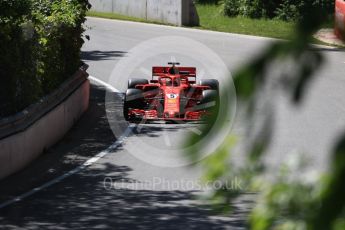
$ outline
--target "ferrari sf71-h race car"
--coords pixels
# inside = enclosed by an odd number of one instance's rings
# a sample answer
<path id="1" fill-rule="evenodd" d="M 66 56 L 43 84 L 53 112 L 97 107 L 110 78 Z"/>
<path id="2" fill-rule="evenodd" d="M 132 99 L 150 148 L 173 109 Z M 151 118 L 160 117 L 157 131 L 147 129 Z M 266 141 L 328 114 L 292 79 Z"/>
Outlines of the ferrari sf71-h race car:
<path id="1" fill-rule="evenodd" d="M 152 80 L 134 78 L 128 79 L 128 88 L 125 94 L 124 103 L 124 116 L 126 120 L 132 122 L 137 121 L 168 120 L 197 121 L 209 115 L 213 109 L 219 103 L 219 82 L 215 79 L 203 79 L 196 82 L 196 67 L 178 67 L 179 63 L 170 62 L 167 66 L 163 67 L 159 66 L 152 68 Z"/>

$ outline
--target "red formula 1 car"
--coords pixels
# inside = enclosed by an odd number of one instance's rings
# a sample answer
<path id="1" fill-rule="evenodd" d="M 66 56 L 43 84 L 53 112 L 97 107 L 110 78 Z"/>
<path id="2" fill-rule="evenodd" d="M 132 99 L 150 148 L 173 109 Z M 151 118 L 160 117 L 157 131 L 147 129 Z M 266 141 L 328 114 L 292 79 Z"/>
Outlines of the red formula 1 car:
<path id="1" fill-rule="evenodd" d="M 196 67 L 178 67 L 179 63 L 174 63 L 170 62 L 167 67 L 152 67 L 152 80 L 133 78 L 128 80 L 128 88 L 125 94 L 124 105 L 124 116 L 126 120 L 131 121 L 170 120 L 197 121 L 210 114 L 210 108 L 216 106 L 219 100 L 219 82 L 215 79 L 204 79 L 200 80 L 196 83 Z"/>

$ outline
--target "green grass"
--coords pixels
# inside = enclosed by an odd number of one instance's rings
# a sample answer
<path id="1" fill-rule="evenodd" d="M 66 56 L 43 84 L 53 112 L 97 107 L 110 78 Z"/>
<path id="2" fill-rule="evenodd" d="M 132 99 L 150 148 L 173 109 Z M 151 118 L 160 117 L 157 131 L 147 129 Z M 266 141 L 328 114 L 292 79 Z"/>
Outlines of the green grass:
<path id="1" fill-rule="evenodd" d="M 293 24 L 282 21 L 276 20 L 252 19 L 241 17 L 232 18 L 224 16 L 221 12 L 221 7 L 214 5 L 199 5 L 198 3 L 197 8 L 200 20 L 200 26 L 194 28 L 204 29 L 225 32 L 236 33 L 260 36 L 276 38 L 287 39 L 289 38 L 293 31 Z M 144 19 L 126 16 L 118 14 L 89 11 L 87 12 L 87 16 L 130 21 L 151 23 L 158 24 L 164 24 L 156 21 L 148 21 Z"/>
<path id="2" fill-rule="evenodd" d="M 281 39 L 285 39 L 289 40 L 294 34 L 294 23 L 275 19 L 252 19 L 244 17 L 227 17 L 222 14 L 222 7 L 218 5 L 207 5 L 197 4 L 196 6 L 200 20 L 200 26 L 194 27 L 195 28 L 202 29 L 225 32 L 243 34 L 275 38 Z M 130 21 L 139 22 L 151 23 L 158 24 L 165 24 L 160 22 L 154 21 L 148 21 L 144 19 L 126 16 L 118 14 L 110 13 L 105 13 L 90 11 L 87 12 L 87 16 L 97 17 Z M 333 23 L 333 18 L 330 18 L 329 21 L 324 24 L 324 27 L 332 27 Z M 326 44 L 313 38 L 312 42 L 319 44 Z"/>
<path id="3" fill-rule="evenodd" d="M 292 23 L 279 20 L 259 19 L 253 19 L 242 17 L 228 17 L 223 15 L 221 6 L 213 5 L 203 5 L 197 4 L 197 10 L 199 15 L 200 21 L 200 28 L 205 29 L 226 32 L 243 34 L 276 38 L 285 39 L 290 39 L 294 31 L 294 24 Z"/>

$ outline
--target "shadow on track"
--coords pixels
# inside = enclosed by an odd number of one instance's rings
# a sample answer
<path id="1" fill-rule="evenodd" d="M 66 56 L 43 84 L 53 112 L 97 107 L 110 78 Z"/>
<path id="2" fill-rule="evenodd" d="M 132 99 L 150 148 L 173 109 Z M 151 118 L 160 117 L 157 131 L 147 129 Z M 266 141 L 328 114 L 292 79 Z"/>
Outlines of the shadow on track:
<path id="1" fill-rule="evenodd" d="M 248 211 L 242 204 L 251 203 L 249 199 L 240 201 L 242 206 L 234 206 L 235 215 L 230 219 L 223 217 L 210 215 L 210 207 L 193 203 L 193 191 L 156 191 L 140 189 L 115 188 L 105 189 L 104 184 L 104 177 L 109 176 L 116 182 L 139 183 L 127 177 L 130 170 L 128 167 L 106 163 L 96 169 L 87 170 L 73 176 L 41 193 L 34 195 L 31 200 L 21 202 L 2 211 L 8 218 L 0 220 L 6 229 L 15 229 L 19 227 L 27 229 L 78 229 L 82 228 L 89 229 L 95 228 L 110 229 L 246 229 L 244 217 Z"/>
<path id="2" fill-rule="evenodd" d="M 91 51 L 82 51 L 81 54 L 81 58 L 86 61 L 98 61 L 107 60 L 111 60 L 115 58 L 120 58 L 125 56 L 127 52 L 121 51 L 106 51 L 95 50 Z"/>
<path id="3" fill-rule="evenodd" d="M 143 181 L 133 180 L 130 176 L 131 168 L 125 165 L 116 165 L 116 163 L 105 158 L 90 167 L 60 182 L 21 201 L 0 210 L 0 229 L 90 229 L 95 228 L 110 229 L 246 229 L 245 217 L 249 209 L 246 205 L 250 206 L 252 198 L 242 200 L 239 204 L 234 206 L 234 214 L 229 217 L 212 215 L 211 208 L 207 205 L 198 203 L 194 198 L 195 191 L 161 190 L 143 186 Z M 92 85 L 90 107 L 88 111 L 59 144 L 50 149 L 28 168 L 0 182 L 0 191 L 1 201 L 9 199 L 55 178 L 83 163 L 87 159 L 102 151 L 117 140 L 109 126 L 104 103 L 105 93 L 104 88 Z M 163 131 L 174 132 L 185 127 L 182 125 L 170 125 L 156 126 L 151 124 L 144 126 L 139 135 L 159 135 Z M 113 94 L 119 97 L 113 104 L 118 117 L 122 116 L 121 95 Z M 111 178 L 112 182 L 123 184 L 119 187 L 104 188 L 104 178 Z M 117 119 L 121 126 L 125 127 L 129 124 L 122 120 Z M 114 152 L 121 151 L 122 145 Z"/>

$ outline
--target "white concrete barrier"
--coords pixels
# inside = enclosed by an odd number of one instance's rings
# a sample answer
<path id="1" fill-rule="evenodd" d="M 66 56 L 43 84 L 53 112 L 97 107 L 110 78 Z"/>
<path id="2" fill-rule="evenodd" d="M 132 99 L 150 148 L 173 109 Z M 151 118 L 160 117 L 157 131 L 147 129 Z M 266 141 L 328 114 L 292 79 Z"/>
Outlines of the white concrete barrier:
<path id="1" fill-rule="evenodd" d="M 199 25 L 199 19 L 193 0 L 89 0 L 92 6 L 91 11 L 102 12 L 110 12 L 123 15 L 154 21 L 180 26 L 185 25 Z"/>
<path id="2" fill-rule="evenodd" d="M 6 137 L 0 140 L 0 179 L 12 174 L 22 169 L 29 164 L 36 158 L 46 149 L 50 147 L 59 141 L 87 109 L 89 104 L 89 94 L 90 84 L 88 80 L 84 80 L 82 84 L 67 97 L 55 107 L 22 131 Z"/>
<path id="3" fill-rule="evenodd" d="M 113 3 L 112 8 L 112 12 L 132 17 L 143 18 L 145 19 L 146 17 L 146 0 L 112 0 Z"/>
<path id="4" fill-rule="evenodd" d="M 92 10 L 99 12 L 104 12 L 109 13 L 113 12 L 113 0 L 89 0 L 89 1 L 92 6 Z"/>
<path id="5" fill-rule="evenodd" d="M 182 1 L 170 0 L 147 0 L 147 20 L 157 21 L 165 23 L 168 23 L 180 26 L 182 25 Z"/>

